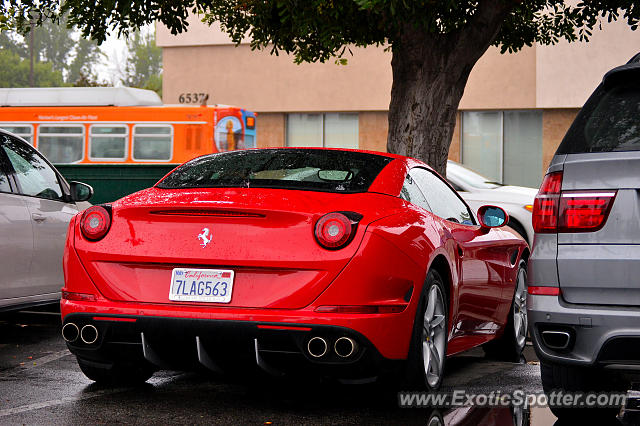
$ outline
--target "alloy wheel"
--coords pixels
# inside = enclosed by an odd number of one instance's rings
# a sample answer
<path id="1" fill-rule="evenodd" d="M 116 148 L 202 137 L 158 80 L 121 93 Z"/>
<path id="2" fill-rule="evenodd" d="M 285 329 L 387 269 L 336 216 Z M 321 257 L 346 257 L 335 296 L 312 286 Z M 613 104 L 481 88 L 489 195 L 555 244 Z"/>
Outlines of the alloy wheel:
<path id="1" fill-rule="evenodd" d="M 427 296 L 427 305 L 425 311 L 423 320 L 422 349 L 423 361 L 427 384 L 432 388 L 436 387 L 440 381 L 443 374 L 443 369 L 445 356 L 446 336 L 446 323 L 444 301 L 442 293 L 438 285 L 432 285 Z"/>
<path id="2" fill-rule="evenodd" d="M 526 302 L 527 293 L 526 284 L 526 270 L 523 268 L 519 268 L 513 306 L 513 321 L 515 337 L 517 345 L 521 348 L 524 347 L 527 334 L 528 324 Z"/>

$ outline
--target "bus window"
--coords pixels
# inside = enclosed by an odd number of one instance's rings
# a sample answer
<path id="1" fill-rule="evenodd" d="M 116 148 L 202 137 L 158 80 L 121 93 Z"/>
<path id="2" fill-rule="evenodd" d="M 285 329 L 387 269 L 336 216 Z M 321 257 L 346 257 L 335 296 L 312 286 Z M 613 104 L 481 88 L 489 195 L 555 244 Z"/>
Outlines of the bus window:
<path id="1" fill-rule="evenodd" d="M 122 161 L 126 160 L 128 133 L 128 127 L 123 125 L 92 125 L 90 129 L 90 141 L 89 156 L 91 160 L 101 160 Z"/>
<path id="2" fill-rule="evenodd" d="M 38 129 L 38 149 L 53 163 L 74 163 L 82 160 L 84 156 L 84 126 L 80 125 L 73 125 L 57 124 L 55 125 L 40 125 Z"/>
<path id="3" fill-rule="evenodd" d="M 8 131 L 16 135 L 21 137 L 31 144 L 33 145 L 33 126 L 29 124 L 0 124 L 0 129 Z"/>
<path id="4" fill-rule="evenodd" d="M 136 125 L 133 130 L 134 134 L 133 141 L 133 159 L 143 161 L 169 161 L 172 156 L 173 127 L 169 125 Z"/>

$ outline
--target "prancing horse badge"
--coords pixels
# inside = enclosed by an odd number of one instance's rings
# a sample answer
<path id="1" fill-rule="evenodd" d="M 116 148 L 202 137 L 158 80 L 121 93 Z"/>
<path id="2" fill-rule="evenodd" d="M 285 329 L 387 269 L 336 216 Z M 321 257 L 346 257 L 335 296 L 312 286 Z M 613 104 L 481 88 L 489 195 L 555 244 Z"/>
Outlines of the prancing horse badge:
<path id="1" fill-rule="evenodd" d="M 201 245 L 204 249 L 210 243 L 212 239 L 210 235 L 210 229 L 206 227 L 202 229 L 202 232 L 196 237 L 202 241 Z"/>

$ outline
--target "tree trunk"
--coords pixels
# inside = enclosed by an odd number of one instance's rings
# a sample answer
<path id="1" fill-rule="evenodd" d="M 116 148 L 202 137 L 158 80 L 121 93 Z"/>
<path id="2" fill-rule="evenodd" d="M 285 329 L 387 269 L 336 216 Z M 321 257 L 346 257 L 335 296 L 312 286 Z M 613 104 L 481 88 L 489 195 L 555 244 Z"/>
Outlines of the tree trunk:
<path id="1" fill-rule="evenodd" d="M 406 24 L 398 40 L 392 47 L 392 62 L 393 82 L 389 112 L 389 128 L 387 148 L 389 152 L 413 157 L 424 161 L 445 177 L 448 153 L 456 120 L 457 109 L 470 73 L 474 65 L 495 39 L 509 7 L 507 2 L 480 1 L 475 14 L 466 26 L 456 32 L 444 35 L 429 33 L 410 24 Z"/>

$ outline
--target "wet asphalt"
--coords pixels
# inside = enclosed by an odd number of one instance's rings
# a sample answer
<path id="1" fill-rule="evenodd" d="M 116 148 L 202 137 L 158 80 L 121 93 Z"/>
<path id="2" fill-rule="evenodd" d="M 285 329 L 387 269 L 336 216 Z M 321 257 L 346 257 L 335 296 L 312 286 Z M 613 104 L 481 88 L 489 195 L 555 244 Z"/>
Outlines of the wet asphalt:
<path id="1" fill-rule="evenodd" d="M 346 385 L 297 377 L 285 381 L 261 378 L 239 382 L 195 373 L 165 371 L 157 372 L 145 385 L 136 387 L 102 387 L 92 382 L 82 374 L 60 335 L 60 319 L 54 308 L 0 314 L 0 424 L 44 424 L 246 424 L 429 424 L 431 416 L 442 416 L 443 424 L 514 424 L 513 419 L 519 424 L 553 425 L 556 419 L 547 408 L 537 408 L 527 412 L 514 413 L 508 409 L 461 409 L 438 412 L 423 408 L 399 408 L 396 394 L 379 385 Z M 475 350 L 449 359 L 443 389 L 462 389 L 474 393 L 497 391 L 506 392 L 521 390 L 527 393 L 542 393 L 539 366 L 530 346 L 525 352 L 526 362 L 519 364 L 493 361 L 485 358 L 481 350 Z"/>

